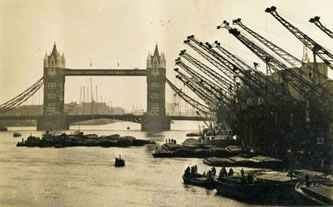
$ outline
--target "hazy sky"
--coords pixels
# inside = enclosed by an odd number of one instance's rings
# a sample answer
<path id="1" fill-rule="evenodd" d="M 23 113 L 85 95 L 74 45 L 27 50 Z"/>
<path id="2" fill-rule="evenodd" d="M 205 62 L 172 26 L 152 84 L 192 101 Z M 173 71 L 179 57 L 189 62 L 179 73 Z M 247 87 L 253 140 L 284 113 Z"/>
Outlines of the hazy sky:
<path id="1" fill-rule="evenodd" d="M 333 0 L 211 0 L 207 1 L 191 0 L 139 0 L 133 1 L 120 0 L 0 0 L 0 104 L 14 97 L 38 80 L 43 74 L 43 58 L 46 50 L 49 54 L 55 41 L 59 50 L 65 53 L 67 68 L 89 68 L 90 60 L 94 68 L 105 68 L 116 69 L 119 61 L 119 68 L 145 68 L 148 51 L 152 51 L 157 42 L 160 49 L 165 52 L 167 61 L 167 77 L 174 82 L 174 61 L 180 50 L 186 48 L 183 42 L 187 35 L 194 34 L 201 40 L 211 42 L 218 40 L 226 47 L 250 62 L 256 61 L 260 62 L 251 52 L 225 31 L 217 30 L 216 26 L 226 19 L 230 20 L 241 17 L 246 25 L 272 40 L 300 58 L 302 57 L 303 47 L 301 43 L 275 20 L 271 15 L 264 12 L 266 7 L 276 5 L 279 13 L 327 48 L 333 48 L 333 41 L 312 24 L 308 23 L 309 18 L 318 15 L 323 23 L 333 30 L 332 19 Z M 122 106 L 131 110 L 133 104 L 146 108 L 146 81 L 144 77 L 93 77 L 93 85 L 98 84 L 98 97 L 103 96 L 103 100 L 112 100 L 113 105 Z M 67 77 L 66 81 L 65 102 L 78 101 L 80 93 L 80 86 L 89 86 L 89 77 Z M 172 96 L 168 92 L 167 100 Z M 37 95 L 34 102 L 38 102 Z M 260 67 L 265 68 L 262 62 Z"/>

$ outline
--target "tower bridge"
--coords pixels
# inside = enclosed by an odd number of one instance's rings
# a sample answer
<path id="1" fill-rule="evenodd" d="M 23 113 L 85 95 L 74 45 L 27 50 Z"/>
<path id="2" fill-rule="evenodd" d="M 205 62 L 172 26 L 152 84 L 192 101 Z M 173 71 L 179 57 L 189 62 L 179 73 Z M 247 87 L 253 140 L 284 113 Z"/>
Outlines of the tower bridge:
<path id="1" fill-rule="evenodd" d="M 49 55 L 45 52 L 43 68 L 43 77 L 36 86 L 31 87 L 15 99 L 9 101 L 2 105 L 0 112 L 6 112 L 18 106 L 31 96 L 44 84 L 43 114 L 39 116 L 7 116 L 0 115 L 0 120 L 37 120 L 37 130 L 46 130 L 51 128 L 55 130 L 65 130 L 69 129 L 70 124 L 79 121 L 104 118 L 128 121 L 140 123 L 142 131 L 155 130 L 170 130 L 170 124 L 171 120 L 203 120 L 199 117 L 175 116 L 167 116 L 165 108 L 165 87 L 167 79 L 166 76 L 166 61 L 164 53 L 160 53 L 156 44 L 153 55 L 149 53 L 146 61 L 147 65 L 146 69 L 77 69 L 67 68 L 64 53 L 60 54 L 55 43 L 52 50 Z M 69 115 L 64 112 L 64 101 L 66 76 L 145 76 L 147 84 L 147 112 L 141 116 L 129 114 L 115 115 L 100 114 L 88 115 Z M 211 118 L 204 118 L 208 120 Z"/>
<path id="2" fill-rule="evenodd" d="M 148 130 L 152 129 L 161 130 L 170 130 L 170 118 L 167 117 L 165 111 L 165 94 L 166 72 L 166 62 L 164 54 L 159 52 L 157 45 L 156 46 L 153 55 L 149 54 L 147 60 L 147 69 L 74 69 L 66 68 L 66 63 L 64 54 L 61 55 L 57 50 L 55 43 L 49 56 L 46 52 L 44 59 L 44 91 L 43 116 L 37 119 L 37 129 L 44 130 L 49 128 L 68 129 L 69 127 L 69 123 L 68 116 L 64 114 L 64 93 L 65 77 L 68 76 L 147 76 L 147 112 L 142 116 L 141 121 L 142 130 Z"/>

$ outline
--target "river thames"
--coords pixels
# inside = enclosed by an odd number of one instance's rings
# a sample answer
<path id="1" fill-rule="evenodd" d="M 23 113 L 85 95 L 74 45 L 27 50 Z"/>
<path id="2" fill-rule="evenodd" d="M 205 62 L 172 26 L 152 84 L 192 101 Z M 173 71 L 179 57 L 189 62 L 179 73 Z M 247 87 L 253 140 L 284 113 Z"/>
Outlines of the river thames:
<path id="1" fill-rule="evenodd" d="M 151 151 L 155 149 L 155 145 L 148 145 L 141 147 L 118 148 L 86 147 L 52 148 L 37 148 L 16 147 L 16 143 L 21 138 L 13 138 L 13 131 L 20 130 L 23 139 L 30 135 L 40 136 L 43 132 L 35 131 L 35 127 L 9 127 L 10 132 L 0 132 L 0 206 L 91 206 L 204 206 L 245 206 L 249 205 L 216 195 L 216 190 L 208 190 L 198 187 L 183 184 L 182 175 L 185 168 L 189 165 L 197 165 L 200 172 L 207 171 L 209 166 L 204 165 L 201 159 L 187 158 L 152 158 Z M 160 133 L 148 133 L 140 131 L 140 125 L 128 122 L 119 122 L 111 124 L 98 126 L 71 126 L 71 132 L 76 129 L 89 133 L 94 133 L 100 135 L 108 135 L 115 134 L 136 136 L 136 138 L 149 139 L 161 144 L 168 138 L 176 139 L 179 144 L 185 139 L 186 132 L 198 132 L 198 122 L 180 121 L 172 125 L 172 130 Z M 115 157 L 120 154 L 126 161 L 126 167 L 122 168 L 113 167 Z M 129 126 L 131 130 L 125 130 Z"/>

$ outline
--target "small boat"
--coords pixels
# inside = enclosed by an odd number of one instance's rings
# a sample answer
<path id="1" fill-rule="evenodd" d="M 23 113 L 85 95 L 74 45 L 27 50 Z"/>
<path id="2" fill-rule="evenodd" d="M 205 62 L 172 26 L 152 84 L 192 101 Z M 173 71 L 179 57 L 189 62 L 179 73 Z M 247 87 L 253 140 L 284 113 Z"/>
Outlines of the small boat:
<path id="1" fill-rule="evenodd" d="M 16 131 L 13 133 L 13 137 L 18 137 L 22 136 L 21 133 L 20 133 Z"/>
<path id="2" fill-rule="evenodd" d="M 115 158 L 115 165 L 114 163 L 115 167 L 124 167 L 125 165 L 125 160 L 121 158 L 121 156 L 118 157 L 120 158 Z"/>
<path id="3" fill-rule="evenodd" d="M 214 179 L 212 177 L 208 177 L 201 174 L 197 174 L 191 175 L 192 174 L 185 175 L 184 173 L 183 178 L 184 184 L 187 184 L 199 186 L 209 188 L 213 188 L 214 186 Z"/>

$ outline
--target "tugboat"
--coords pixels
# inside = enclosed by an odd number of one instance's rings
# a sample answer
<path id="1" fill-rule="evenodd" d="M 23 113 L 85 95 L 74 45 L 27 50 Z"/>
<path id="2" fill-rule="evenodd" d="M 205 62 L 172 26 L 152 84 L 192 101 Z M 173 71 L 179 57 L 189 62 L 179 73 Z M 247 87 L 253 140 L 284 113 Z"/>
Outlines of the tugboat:
<path id="1" fill-rule="evenodd" d="M 125 160 L 121 158 L 121 155 L 119 155 L 119 158 L 115 158 L 115 165 L 114 163 L 115 167 L 124 167 L 125 165 Z"/>
<path id="2" fill-rule="evenodd" d="M 20 133 L 16 131 L 13 133 L 13 137 L 18 137 L 22 136 L 21 133 Z"/>

